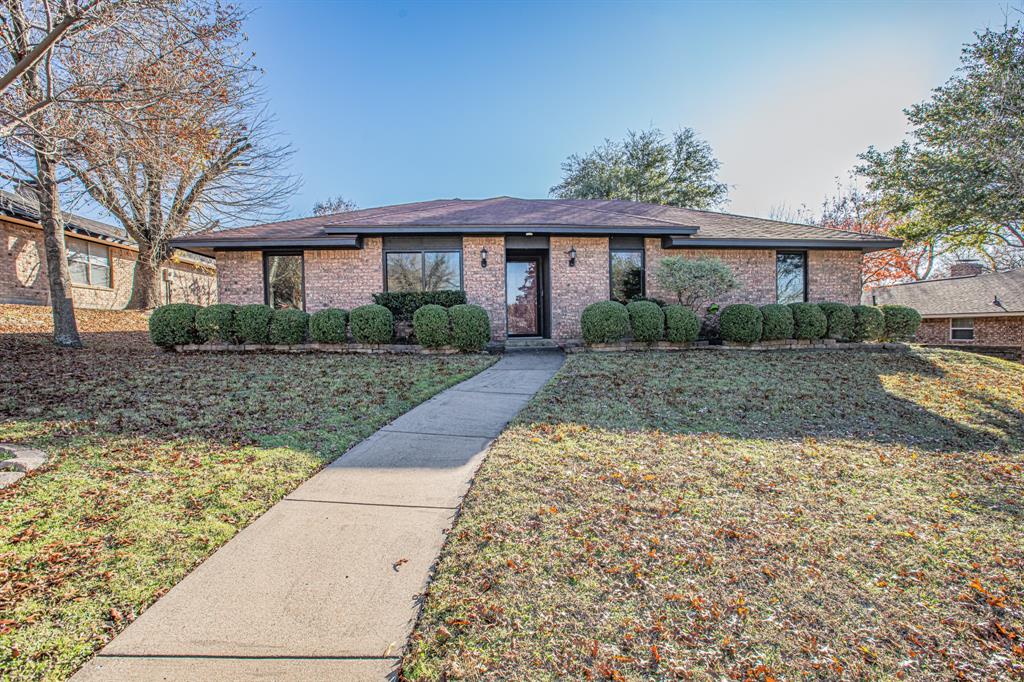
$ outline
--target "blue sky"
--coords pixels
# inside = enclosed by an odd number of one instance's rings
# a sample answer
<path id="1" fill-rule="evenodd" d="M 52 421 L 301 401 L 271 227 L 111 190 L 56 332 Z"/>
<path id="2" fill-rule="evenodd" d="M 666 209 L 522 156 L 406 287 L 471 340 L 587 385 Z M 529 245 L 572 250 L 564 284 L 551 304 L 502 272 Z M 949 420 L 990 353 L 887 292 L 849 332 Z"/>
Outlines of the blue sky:
<path id="1" fill-rule="evenodd" d="M 363 207 L 444 197 L 477 198 L 498 195 L 544 197 L 560 177 L 560 163 L 572 152 L 586 152 L 605 138 L 653 125 L 668 131 L 690 125 L 710 142 L 722 163 L 721 179 L 733 186 L 727 211 L 765 215 L 776 205 L 815 208 L 870 144 L 886 148 L 900 141 L 906 126 L 901 110 L 946 80 L 957 66 L 960 48 L 979 28 L 1002 25 L 1006 4 L 992 2 L 896 3 L 425 3 L 344 3 L 265 0 L 245 5 L 254 11 L 246 28 L 283 136 L 295 146 L 294 169 L 303 176 L 303 188 L 292 200 L 291 215 L 308 214 L 315 200 L 340 193 Z"/>

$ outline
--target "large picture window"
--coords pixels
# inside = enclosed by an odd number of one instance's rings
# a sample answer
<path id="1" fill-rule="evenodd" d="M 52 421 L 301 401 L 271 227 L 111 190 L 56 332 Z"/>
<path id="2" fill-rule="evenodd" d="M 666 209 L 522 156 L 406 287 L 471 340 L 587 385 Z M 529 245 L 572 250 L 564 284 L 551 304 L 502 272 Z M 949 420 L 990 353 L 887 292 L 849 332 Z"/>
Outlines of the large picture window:
<path id="1" fill-rule="evenodd" d="M 286 254 L 264 254 L 264 274 L 266 303 L 276 309 L 285 308 L 304 309 L 304 292 L 303 257 L 301 253 L 290 253 Z"/>
<path id="2" fill-rule="evenodd" d="M 74 238 L 66 238 L 66 249 L 71 280 L 73 284 L 110 288 L 112 285 L 109 247 L 101 244 Z"/>
<path id="3" fill-rule="evenodd" d="M 610 298 L 625 304 L 634 299 L 644 295 L 644 254 L 642 250 L 610 250 Z"/>
<path id="4" fill-rule="evenodd" d="M 386 283 L 387 292 L 462 290 L 461 266 L 461 251 L 423 251 L 421 252 L 390 252 L 385 255 Z"/>
<path id="5" fill-rule="evenodd" d="M 807 301 L 807 279 L 806 252 L 777 252 L 776 259 L 777 294 L 777 303 L 784 304 L 803 302 Z"/>

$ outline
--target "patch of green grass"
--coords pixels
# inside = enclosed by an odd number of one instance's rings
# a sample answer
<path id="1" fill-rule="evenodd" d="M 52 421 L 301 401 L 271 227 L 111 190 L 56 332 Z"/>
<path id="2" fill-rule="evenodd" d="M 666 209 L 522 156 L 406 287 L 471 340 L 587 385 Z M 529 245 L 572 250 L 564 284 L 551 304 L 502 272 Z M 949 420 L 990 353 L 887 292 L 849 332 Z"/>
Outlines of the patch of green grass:
<path id="1" fill-rule="evenodd" d="M 901 353 L 721 353 L 572 355 L 560 372 L 496 443 L 476 478 L 446 546 L 403 667 L 410 679 L 1007 679 L 1024 675 L 1024 390 L 1024 366 L 957 351 Z"/>
<path id="2" fill-rule="evenodd" d="M 37 340 L 10 336 L 0 340 L 0 364 L 4 369 L 4 390 L 0 395 L 0 440 L 27 444 L 44 450 L 52 457 L 46 466 L 0 493 L 0 680 L 64 679 L 207 556 L 327 462 L 414 405 L 493 363 L 485 356 L 418 357 L 303 355 L 177 355 L 153 350 L 149 345 L 99 344 L 84 351 L 58 351 Z"/>

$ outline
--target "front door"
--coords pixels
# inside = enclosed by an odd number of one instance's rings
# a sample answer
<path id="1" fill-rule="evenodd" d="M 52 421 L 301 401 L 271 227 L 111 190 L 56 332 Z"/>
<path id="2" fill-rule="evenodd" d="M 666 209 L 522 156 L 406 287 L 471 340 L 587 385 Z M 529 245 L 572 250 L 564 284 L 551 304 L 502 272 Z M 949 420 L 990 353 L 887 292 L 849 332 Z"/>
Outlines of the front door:
<path id="1" fill-rule="evenodd" d="M 508 336 L 543 336 L 543 285 L 544 275 L 541 256 L 509 256 L 506 265 L 506 297 Z"/>

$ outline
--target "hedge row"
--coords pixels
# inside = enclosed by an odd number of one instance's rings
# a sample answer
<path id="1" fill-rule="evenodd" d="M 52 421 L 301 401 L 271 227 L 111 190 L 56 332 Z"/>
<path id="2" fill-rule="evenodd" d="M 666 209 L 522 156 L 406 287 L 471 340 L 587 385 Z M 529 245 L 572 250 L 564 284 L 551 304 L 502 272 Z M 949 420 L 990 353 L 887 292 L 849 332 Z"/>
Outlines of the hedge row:
<path id="1" fill-rule="evenodd" d="M 746 304 L 727 305 L 721 315 L 720 323 L 722 338 L 728 342 L 753 343 L 760 341 L 792 339 L 817 340 L 827 338 L 839 341 L 894 340 L 907 340 L 913 337 L 922 319 L 915 309 L 903 306 L 883 306 L 879 308 L 858 305 L 853 307 L 840 303 L 796 303 L 787 305 L 773 304 L 758 307 Z"/>
<path id="2" fill-rule="evenodd" d="M 610 343 L 619 341 L 631 334 L 636 341 L 651 343 L 664 339 L 676 343 L 691 342 L 697 339 L 700 326 L 699 321 L 692 311 L 680 305 L 661 306 L 652 301 L 638 300 L 625 305 L 615 301 L 603 301 L 589 305 L 583 312 L 581 322 L 583 337 L 587 343 Z"/>
<path id="3" fill-rule="evenodd" d="M 396 321 L 407 322 L 412 321 L 416 311 L 425 306 L 432 305 L 448 308 L 467 303 L 465 291 L 456 291 L 387 292 L 378 293 L 373 295 L 374 303 L 389 309 Z"/>
<path id="4" fill-rule="evenodd" d="M 270 344 L 297 345 L 308 340 L 319 343 L 345 343 L 349 333 L 357 342 L 367 344 L 385 344 L 392 341 L 394 334 L 394 316 L 388 308 L 375 304 L 361 306 L 349 312 L 341 309 L 325 309 L 311 315 L 296 309 L 276 309 L 260 304 L 245 305 L 217 304 L 202 308 L 193 304 L 167 304 L 156 309 L 149 319 L 150 338 L 157 346 L 168 347 L 197 343 Z M 418 310 L 414 317 L 421 318 L 419 325 L 414 322 L 417 336 L 426 347 L 453 345 L 462 350 L 483 350 L 490 339 L 490 322 L 486 312 L 478 306 L 460 304 L 447 309 L 436 305 L 423 306 L 427 311 L 421 315 Z"/>

